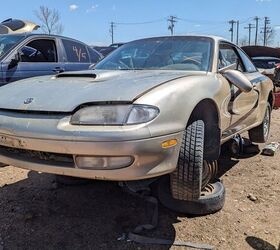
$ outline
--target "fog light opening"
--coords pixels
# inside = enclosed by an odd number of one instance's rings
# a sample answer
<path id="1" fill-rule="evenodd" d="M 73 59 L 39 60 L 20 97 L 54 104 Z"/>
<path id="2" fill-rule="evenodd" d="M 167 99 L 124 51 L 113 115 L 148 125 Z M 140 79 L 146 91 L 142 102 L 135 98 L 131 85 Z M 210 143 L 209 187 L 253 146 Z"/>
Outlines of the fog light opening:
<path id="1" fill-rule="evenodd" d="M 133 157 L 129 156 L 76 156 L 75 159 L 75 163 L 77 167 L 81 169 L 102 170 L 117 169 L 127 167 L 132 164 L 134 160 Z"/>
<path id="2" fill-rule="evenodd" d="M 162 142 L 161 146 L 163 146 L 161 147 L 165 149 L 168 148 L 173 147 L 177 145 L 177 139 L 172 139 Z"/>

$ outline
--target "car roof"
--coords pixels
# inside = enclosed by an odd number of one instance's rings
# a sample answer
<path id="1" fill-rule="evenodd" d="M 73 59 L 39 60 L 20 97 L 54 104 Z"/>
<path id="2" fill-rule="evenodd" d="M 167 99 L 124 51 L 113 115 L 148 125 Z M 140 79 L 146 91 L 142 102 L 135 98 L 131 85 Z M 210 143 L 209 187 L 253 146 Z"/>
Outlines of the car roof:
<path id="1" fill-rule="evenodd" d="M 88 47 L 89 48 L 93 50 L 94 50 L 102 59 L 103 55 L 95 49 L 83 42 L 79 40 L 72 38 L 59 35 L 50 34 L 45 34 L 27 33 L 14 33 L 12 34 L 0 34 L 0 36 L 4 35 L 5 36 L 19 36 L 21 35 L 26 38 L 29 37 L 35 37 L 52 38 L 56 38 L 67 39 L 72 41 L 81 43 Z"/>

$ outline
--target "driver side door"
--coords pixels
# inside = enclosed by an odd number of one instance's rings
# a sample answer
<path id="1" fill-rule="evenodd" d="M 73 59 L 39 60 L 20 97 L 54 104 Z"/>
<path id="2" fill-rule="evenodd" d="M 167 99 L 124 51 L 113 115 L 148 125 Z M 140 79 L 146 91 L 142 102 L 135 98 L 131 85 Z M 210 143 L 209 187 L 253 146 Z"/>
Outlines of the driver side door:
<path id="1" fill-rule="evenodd" d="M 227 80 L 230 88 L 229 98 L 230 100 L 228 104 L 227 110 L 230 115 L 230 125 L 228 129 L 225 133 L 228 135 L 235 133 L 247 127 L 252 124 L 255 119 L 256 113 L 256 108 L 258 107 L 259 97 L 259 93 L 256 87 L 256 81 L 259 76 L 255 67 L 249 64 L 250 60 L 246 62 L 246 55 L 240 53 L 244 53 L 237 47 L 229 43 L 221 43 L 219 49 L 219 70 L 228 69 L 233 69 L 242 72 L 251 83 L 253 88 L 250 92 L 243 92 L 233 84 Z"/>

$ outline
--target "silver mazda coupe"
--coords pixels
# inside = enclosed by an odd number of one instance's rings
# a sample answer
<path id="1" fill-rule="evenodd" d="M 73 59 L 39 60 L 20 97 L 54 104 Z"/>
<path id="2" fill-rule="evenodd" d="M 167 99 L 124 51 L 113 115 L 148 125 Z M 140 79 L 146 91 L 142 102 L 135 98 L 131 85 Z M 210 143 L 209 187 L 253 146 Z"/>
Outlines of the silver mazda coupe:
<path id="1" fill-rule="evenodd" d="M 135 181 L 151 182 L 156 179 L 159 197 L 163 204 L 172 209 L 188 213 L 201 214 L 215 212 L 223 207 L 225 192 L 223 184 L 214 178 L 218 168 L 217 162 L 222 144 L 238 134 L 248 131 L 252 142 L 265 142 L 269 135 L 271 107 L 273 106 L 272 84 L 271 80 L 259 73 L 246 54 L 237 46 L 221 38 L 208 36 L 169 36 L 137 40 L 126 44 L 116 50 L 96 65 L 93 70 L 65 73 L 22 80 L 0 88 L 0 161 L 18 167 L 37 171 L 82 178 L 120 181 L 128 183 Z"/>

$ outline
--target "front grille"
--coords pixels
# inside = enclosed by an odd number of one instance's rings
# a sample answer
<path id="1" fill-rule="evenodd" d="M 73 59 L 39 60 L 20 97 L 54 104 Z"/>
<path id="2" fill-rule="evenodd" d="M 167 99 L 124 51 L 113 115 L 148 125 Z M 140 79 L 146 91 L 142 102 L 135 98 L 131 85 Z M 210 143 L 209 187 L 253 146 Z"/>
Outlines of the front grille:
<path id="1" fill-rule="evenodd" d="M 25 161 L 27 161 L 39 163 L 44 163 L 52 165 L 58 165 L 70 167 L 74 167 L 74 164 L 73 155 L 48 152 L 38 151 L 25 149 L 21 149 L 3 146 L 0 146 L 0 154 L 4 155 L 5 156 L 12 157 L 17 159 L 21 159 Z"/>

